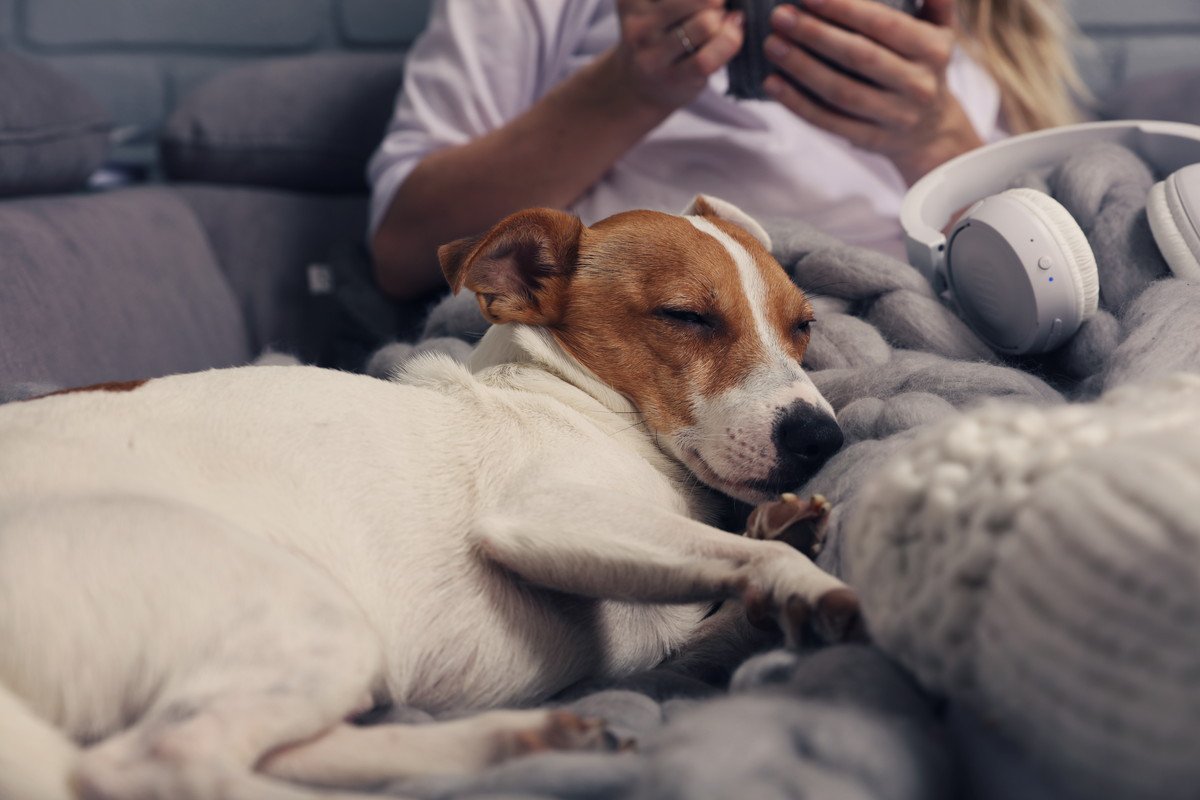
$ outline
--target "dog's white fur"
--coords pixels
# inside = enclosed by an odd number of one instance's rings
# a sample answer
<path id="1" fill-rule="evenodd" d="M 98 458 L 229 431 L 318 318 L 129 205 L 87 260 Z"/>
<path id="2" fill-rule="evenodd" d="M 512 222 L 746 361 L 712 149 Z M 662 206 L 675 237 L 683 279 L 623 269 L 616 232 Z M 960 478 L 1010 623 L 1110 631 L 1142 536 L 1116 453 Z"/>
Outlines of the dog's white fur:
<path id="1" fill-rule="evenodd" d="M 619 675 L 654 666 L 704 633 L 712 600 L 743 595 L 783 614 L 785 627 L 845 587 L 786 545 L 731 536 L 706 525 L 706 496 L 684 465 L 690 446 L 718 470 L 756 470 L 757 464 L 726 466 L 714 441 L 736 441 L 733 426 L 750 429 L 754 453 L 766 453 L 772 414 L 798 398 L 829 409 L 760 313 L 751 328 L 766 341 L 767 357 L 725 396 L 694 398 L 698 422 L 678 438 L 650 430 L 631 401 L 600 380 L 545 329 L 516 323 L 492 327 L 467 367 L 443 357 L 422 357 L 393 382 L 307 367 L 252 367 L 159 378 L 129 392 L 87 392 L 4 406 L 0 419 L 0 797 L 16 800 L 63 800 L 74 797 L 281 800 L 327 796 L 312 785 L 353 787 L 421 771 L 476 768 L 521 749 L 515 742 L 593 737 L 594 729 L 542 712 L 495 712 L 464 725 L 353 727 L 340 722 L 376 702 L 406 703 L 432 710 L 500 707 L 536 702 L 584 677 Z M 727 250 L 751 296 L 758 278 L 744 248 L 708 218 L 737 215 L 708 205 L 692 224 Z"/>

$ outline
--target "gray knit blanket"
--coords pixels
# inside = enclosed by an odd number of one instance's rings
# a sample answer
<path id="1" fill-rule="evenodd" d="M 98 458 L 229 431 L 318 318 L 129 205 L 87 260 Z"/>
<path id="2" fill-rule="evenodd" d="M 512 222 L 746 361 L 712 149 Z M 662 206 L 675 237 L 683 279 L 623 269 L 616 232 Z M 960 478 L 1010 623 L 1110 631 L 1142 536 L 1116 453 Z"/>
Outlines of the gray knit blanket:
<path id="1" fill-rule="evenodd" d="M 1067 346 L 1045 357 L 1006 361 L 991 351 L 909 265 L 871 251 L 850 247 L 794 220 L 765 220 L 779 260 L 819 309 L 805 366 L 838 413 L 848 444 L 801 492 L 822 492 L 835 507 L 820 565 L 849 579 L 861 594 L 874 646 L 839 646 L 801 654 L 775 650 L 747 660 L 727 688 L 661 669 L 612 686 L 583 688 L 555 702 L 606 718 L 640 742 L 639 752 L 616 755 L 544 755 L 511 762 L 478 776 L 407 782 L 390 790 L 421 798 L 511 797 L 624 798 L 867 798 L 917 800 L 943 797 L 1192 798 L 1200 785 L 1200 287 L 1172 277 L 1153 242 L 1145 214 L 1145 197 L 1156 176 L 1129 150 L 1108 145 L 1080 153 L 1051 171 L 1017 176 L 1013 184 L 1043 189 L 1060 201 L 1080 223 L 1097 257 L 1102 308 Z M 433 309 L 419 343 L 390 345 L 374 355 L 366 370 L 382 377 L 417 351 L 440 350 L 462 357 L 486 327 L 471 297 L 448 298 Z"/>
<path id="2" fill-rule="evenodd" d="M 799 492 L 822 492 L 834 505 L 820 565 L 850 580 L 860 593 L 874 644 L 751 654 L 730 680 L 670 665 L 611 684 L 577 686 L 550 703 L 606 719 L 618 735 L 637 739 L 638 751 L 618 754 L 543 754 L 510 761 L 477 775 L 421 778 L 383 787 L 381 794 L 417 798 L 636 800 L 644 798 L 878 800 L 1109 798 L 1114 800 L 1195 798 L 1200 776 L 1200 285 L 1172 278 L 1152 241 L 1144 208 L 1154 176 L 1130 151 L 1108 145 L 1081 153 L 1049 172 L 1016 176 L 1014 184 L 1047 190 L 1079 220 L 1097 257 L 1102 308 L 1065 348 L 1039 359 L 1005 360 L 988 350 L 911 266 L 880 254 L 848 246 L 794 220 L 765 220 L 781 264 L 813 299 L 819 313 L 804 365 L 837 413 L 848 444 Z M 384 378 L 416 352 L 435 349 L 464 359 L 486 326 L 472 297 L 462 295 L 435 306 L 417 344 L 397 343 L 375 352 L 365 371 Z M 432 719 L 416 708 L 395 708 L 386 720 L 419 723 Z M 0 401 L 35 395 L 52 387 L 0 387 Z"/>

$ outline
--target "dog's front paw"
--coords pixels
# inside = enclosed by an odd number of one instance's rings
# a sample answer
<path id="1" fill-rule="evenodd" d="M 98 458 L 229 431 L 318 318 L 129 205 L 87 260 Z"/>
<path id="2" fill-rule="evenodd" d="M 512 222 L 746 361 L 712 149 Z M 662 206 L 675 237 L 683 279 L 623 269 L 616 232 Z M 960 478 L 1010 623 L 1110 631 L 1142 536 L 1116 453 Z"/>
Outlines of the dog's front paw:
<path id="1" fill-rule="evenodd" d="M 798 647 L 814 640 L 830 643 L 869 640 L 861 615 L 857 594 L 848 587 L 833 588 L 819 596 L 814 605 L 801 594 L 791 594 L 781 599 L 756 586 L 749 586 L 742 597 L 750 622 L 757 627 L 764 629 L 780 628 L 789 647 Z"/>
<path id="2" fill-rule="evenodd" d="M 634 745 L 632 741 L 620 739 L 611 732 L 603 720 L 581 717 L 569 711 L 561 710 L 532 712 L 540 716 L 528 727 L 507 732 L 504 756 L 509 758 L 536 753 L 552 751 L 579 751 L 612 752 L 630 750 Z"/>
<path id="3" fill-rule="evenodd" d="M 807 501 L 801 500 L 793 493 L 784 493 L 779 499 L 758 504 L 751 512 L 747 520 L 745 536 L 753 539 L 782 541 L 811 558 L 815 558 L 821 549 L 831 508 L 829 501 L 820 494 L 815 494 Z"/>
<path id="4" fill-rule="evenodd" d="M 760 628 L 780 627 L 789 646 L 798 646 L 815 639 L 826 642 L 862 641 L 868 638 L 861 614 L 857 594 L 840 580 L 821 570 L 807 558 L 785 547 L 771 543 L 772 550 L 744 568 L 734 585 L 735 594 L 740 597 L 751 623 Z"/>

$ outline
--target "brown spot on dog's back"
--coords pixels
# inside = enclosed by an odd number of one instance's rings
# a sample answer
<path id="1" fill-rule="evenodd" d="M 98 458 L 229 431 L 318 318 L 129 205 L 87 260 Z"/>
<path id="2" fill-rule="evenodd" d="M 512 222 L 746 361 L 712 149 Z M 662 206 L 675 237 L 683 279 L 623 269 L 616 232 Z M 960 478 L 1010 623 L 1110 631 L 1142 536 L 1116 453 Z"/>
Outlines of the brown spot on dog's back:
<path id="1" fill-rule="evenodd" d="M 77 393 L 101 391 L 108 392 L 126 392 L 131 391 L 147 383 L 149 379 L 141 379 L 137 380 L 116 381 L 69 388 L 56 391 L 30 399 L 40 399 L 54 396 Z"/>

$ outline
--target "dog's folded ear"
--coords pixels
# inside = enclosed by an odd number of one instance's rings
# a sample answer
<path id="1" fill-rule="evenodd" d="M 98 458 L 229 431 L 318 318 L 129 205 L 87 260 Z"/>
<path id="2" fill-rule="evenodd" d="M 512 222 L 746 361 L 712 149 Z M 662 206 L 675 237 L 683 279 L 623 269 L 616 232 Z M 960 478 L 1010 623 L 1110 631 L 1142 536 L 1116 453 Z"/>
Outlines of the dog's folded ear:
<path id="1" fill-rule="evenodd" d="M 483 315 L 494 324 L 513 322 L 544 326 L 558 320 L 565 300 L 565 289 L 577 265 L 579 243 L 584 227 L 576 216 L 557 210 L 540 208 L 521 211 L 504 219 L 483 236 L 459 240 L 442 246 L 438 251 L 439 262 L 452 291 L 456 293 L 464 287 L 476 293 Z"/>
<path id="2" fill-rule="evenodd" d="M 759 241 L 769 253 L 772 249 L 772 242 L 767 232 L 755 219 L 735 205 L 727 201 L 708 195 L 698 194 L 681 214 L 685 216 L 699 216 L 720 219 L 735 224 L 742 228 L 754 238 Z"/>

